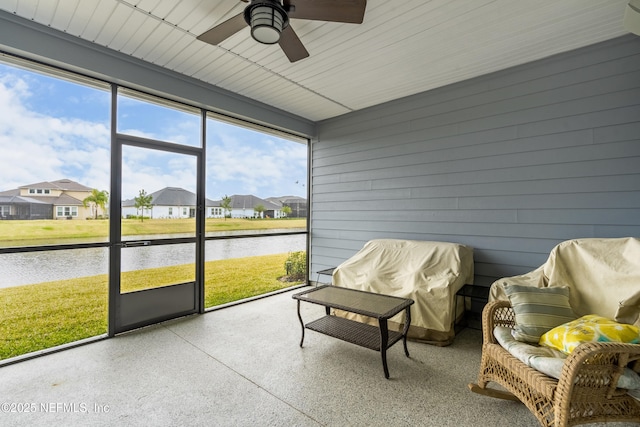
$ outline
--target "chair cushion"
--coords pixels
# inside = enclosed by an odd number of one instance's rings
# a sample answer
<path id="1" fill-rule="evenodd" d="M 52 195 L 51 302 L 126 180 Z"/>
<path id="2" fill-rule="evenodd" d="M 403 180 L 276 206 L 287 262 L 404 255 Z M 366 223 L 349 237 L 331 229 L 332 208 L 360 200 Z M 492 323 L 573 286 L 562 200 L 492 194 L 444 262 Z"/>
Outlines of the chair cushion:
<path id="1" fill-rule="evenodd" d="M 518 341 L 512 336 L 510 328 L 502 326 L 496 326 L 494 329 L 494 336 L 500 345 L 513 356 L 532 368 L 548 376 L 559 379 L 562 373 L 562 369 L 567 356 L 566 354 L 550 347 L 540 346 L 533 345 Z M 623 371 L 617 383 L 617 387 L 629 390 L 636 390 L 636 392 L 632 393 L 633 397 L 640 399 L 640 376 L 630 368 L 626 367 Z"/>
<path id="2" fill-rule="evenodd" d="M 560 360 L 566 359 L 567 355 L 551 347 L 541 346 L 531 344 L 516 340 L 512 334 L 512 329 L 504 326 L 496 326 L 494 329 L 494 336 L 500 345 L 512 355 L 527 365 L 532 367 L 532 358 L 556 358 Z"/>
<path id="3" fill-rule="evenodd" d="M 541 288 L 530 286 L 504 284 L 504 290 L 514 311 L 516 325 L 512 332 L 514 338 L 520 341 L 537 343 L 542 334 L 559 325 L 563 324 L 576 318 L 569 303 L 569 287 L 547 287 Z"/>
<path id="4" fill-rule="evenodd" d="M 640 328 L 632 325 L 620 323 L 614 321 L 597 315 L 586 315 L 580 318 L 558 326 L 543 334 L 540 339 L 539 344 L 554 348 L 563 352 L 569 354 L 580 344 L 586 342 L 612 342 L 640 344 Z"/>

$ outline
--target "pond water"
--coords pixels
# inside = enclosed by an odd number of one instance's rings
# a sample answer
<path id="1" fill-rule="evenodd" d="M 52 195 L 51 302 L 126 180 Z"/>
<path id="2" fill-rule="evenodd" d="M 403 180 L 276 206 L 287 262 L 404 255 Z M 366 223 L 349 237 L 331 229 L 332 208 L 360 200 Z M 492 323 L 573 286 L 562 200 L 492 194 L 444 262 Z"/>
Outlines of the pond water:
<path id="1" fill-rule="evenodd" d="M 0 254 L 0 288 L 103 274 L 108 273 L 109 252 L 107 248 L 81 249 L 20 253 Z M 301 251 L 306 251 L 306 234 L 260 237 L 251 237 L 236 239 L 210 240 L 205 242 L 205 260 L 209 261 Z M 158 267 L 184 264 L 195 262 L 195 244 L 182 244 L 126 248 L 122 249 L 122 271 L 130 271 Z M 153 238 L 163 237 L 157 235 Z"/>

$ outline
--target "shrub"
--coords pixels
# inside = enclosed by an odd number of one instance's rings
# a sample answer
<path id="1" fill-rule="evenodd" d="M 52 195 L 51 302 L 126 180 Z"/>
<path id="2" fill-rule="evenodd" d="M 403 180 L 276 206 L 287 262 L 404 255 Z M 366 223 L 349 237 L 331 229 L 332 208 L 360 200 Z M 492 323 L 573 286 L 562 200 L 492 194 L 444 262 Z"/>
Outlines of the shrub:
<path id="1" fill-rule="evenodd" d="M 306 277 L 306 251 L 291 252 L 285 262 L 285 268 L 286 274 L 290 281 L 295 280 L 304 280 Z"/>

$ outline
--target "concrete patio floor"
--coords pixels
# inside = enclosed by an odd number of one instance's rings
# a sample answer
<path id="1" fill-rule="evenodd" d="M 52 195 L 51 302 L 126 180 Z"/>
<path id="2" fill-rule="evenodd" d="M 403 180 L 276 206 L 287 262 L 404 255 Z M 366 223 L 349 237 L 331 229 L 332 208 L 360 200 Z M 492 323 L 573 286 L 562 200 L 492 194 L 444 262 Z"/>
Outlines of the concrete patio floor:
<path id="1" fill-rule="evenodd" d="M 307 426 L 536 426 L 536 420 L 522 404 L 477 395 L 467 390 L 467 384 L 475 380 L 480 359 L 481 331 L 464 328 L 450 347 L 439 347 L 409 342 L 410 359 L 404 356 L 401 343 L 388 350 L 390 380 L 385 380 L 379 353 L 312 332 L 307 330 L 304 348 L 299 347 L 301 329 L 296 313 L 296 302 L 291 297 L 295 290 L 201 315 L 174 320 L 112 338 L 0 368 L 0 425 L 5 426 Z M 302 315 L 306 322 L 322 315 L 323 307 L 302 303 Z"/>

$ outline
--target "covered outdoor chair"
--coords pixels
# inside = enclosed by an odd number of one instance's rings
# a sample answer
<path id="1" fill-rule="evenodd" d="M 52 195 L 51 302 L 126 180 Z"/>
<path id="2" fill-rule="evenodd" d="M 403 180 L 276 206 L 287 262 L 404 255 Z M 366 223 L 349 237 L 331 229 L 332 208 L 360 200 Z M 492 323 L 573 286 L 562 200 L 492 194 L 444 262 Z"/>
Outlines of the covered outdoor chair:
<path id="1" fill-rule="evenodd" d="M 473 282 L 473 249 L 467 246 L 445 242 L 403 240 L 391 239 L 376 239 L 368 242 L 357 253 L 337 267 L 333 273 L 333 285 L 413 299 L 415 303 L 411 308 L 411 325 L 407 335 L 409 339 L 437 345 L 448 345 L 454 340 L 455 302 L 456 294 L 462 286 Z M 401 331 L 404 324 L 403 314 L 390 318 L 389 329 Z M 376 323 L 371 319 L 351 313 L 336 311 L 337 315 L 362 322 Z"/>
<path id="2" fill-rule="evenodd" d="M 567 240 L 553 248 L 546 263 L 528 274 L 497 280 L 491 287 L 490 301 L 483 310 L 483 344 L 478 383 L 469 385 L 472 391 L 489 396 L 517 400 L 525 404 L 542 426 L 568 426 L 598 422 L 640 422 L 640 257 L 640 240 L 636 238 L 592 239 Z M 490 388 L 489 383 L 498 384 L 502 388 Z"/>

